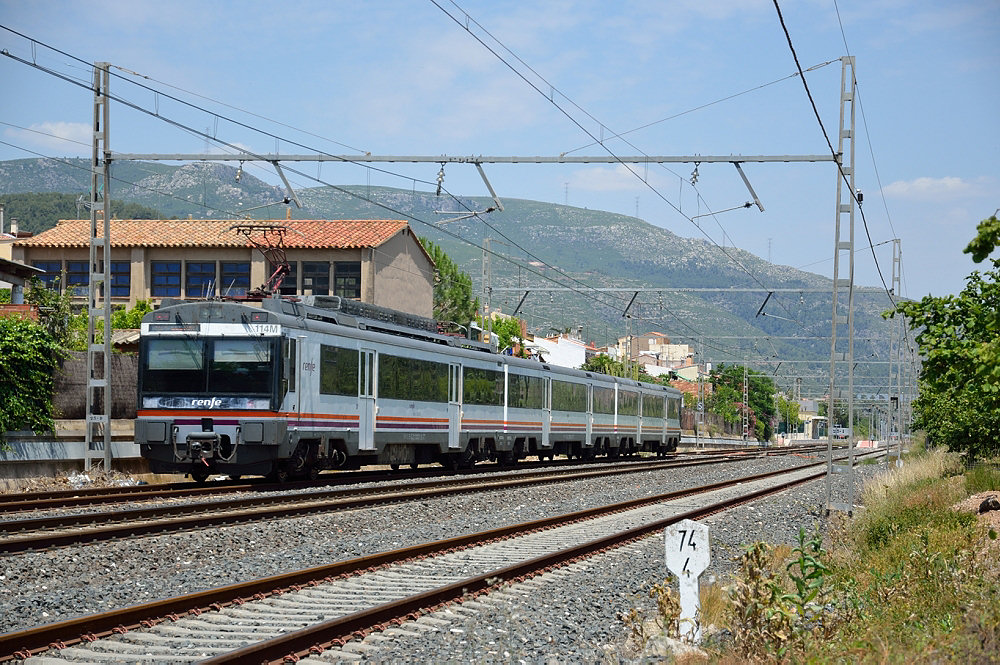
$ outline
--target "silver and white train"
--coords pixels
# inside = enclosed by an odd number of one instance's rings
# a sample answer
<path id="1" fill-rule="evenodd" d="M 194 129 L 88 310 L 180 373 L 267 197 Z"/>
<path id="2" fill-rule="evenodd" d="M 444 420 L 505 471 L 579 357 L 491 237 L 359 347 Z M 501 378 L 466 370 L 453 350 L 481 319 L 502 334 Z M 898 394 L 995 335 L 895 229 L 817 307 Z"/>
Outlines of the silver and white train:
<path id="1" fill-rule="evenodd" d="M 510 463 L 530 455 L 543 459 L 560 455 L 589 459 L 599 455 L 615 457 L 645 450 L 661 455 L 676 449 L 679 440 L 681 394 L 674 389 L 492 353 L 485 344 L 437 333 L 435 322 L 334 297 L 266 298 L 257 306 L 225 301 L 167 302 L 143 319 L 140 344 L 139 403 L 134 435 L 153 472 L 190 474 L 198 482 L 213 474 L 311 478 L 324 469 L 430 463 L 459 468 L 486 460 Z"/>

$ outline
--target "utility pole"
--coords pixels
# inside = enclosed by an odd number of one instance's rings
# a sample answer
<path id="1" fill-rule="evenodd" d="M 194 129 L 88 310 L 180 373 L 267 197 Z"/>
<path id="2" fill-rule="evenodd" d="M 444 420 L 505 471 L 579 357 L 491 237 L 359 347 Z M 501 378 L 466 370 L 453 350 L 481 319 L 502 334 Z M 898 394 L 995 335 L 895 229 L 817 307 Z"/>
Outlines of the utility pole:
<path id="1" fill-rule="evenodd" d="M 111 380 L 110 369 L 111 349 L 110 252 L 110 167 L 112 158 L 109 143 L 109 62 L 95 62 L 93 85 L 94 94 L 91 171 L 87 344 L 88 374 L 86 397 L 85 449 L 84 453 L 85 471 L 91 469 L 97 434 L 103 434 L 103 457 L 105 474 L 111 471 Z M 103 320 L 103 344 L 94 343 L 98 317 Z M 98 227 L 99 217 L 103 218 L 103 227 Z M 98 398 L 99 390 L 103 396 L 103 401 Z"/>
<path id="2" fill-rule="evenodd" d="M 902 389 L 903 355 L 902 350 L 904 345 L 905 325 L 902 315 L 900 313 L 895 319 L 895 327 L 890 338 L 890 356 L 888 392 L 889 396 L 889 434 L 886 445 L 886 466 L 893 464 L 900 465 L 902 442 Z M 893 242 L 892 283 L 892 292 L 896 298 L 900 298 L 901 262 L 901 241 L 897 237 Z"/>
<path id="3" fill-rule="evenodd" d="M 834 509 L 853 514 L 855 490 L 854 467 L 854 373 L 853 336 L 855 179 L 855 108 L 854 103 L 856 88 L 854 56 L 843 56 L 842 60 L 842 78 L 838 137 L 837 206 L 835 230 L 832 300 L 830 376 L 828 402 L 826 500 L 826 514 Z M 838 398 L 846 401 L 848 458 L 846 464 L 833 464 L 833 452 L 835 405 Z M 840 495 L 847 501 L 834 501 L 834 474 L 845 477 L 847 487 L 840 490 Z M 847 376 L 847 391 L 837 387 L 837 366 L 844 368 Z"/>
<path id="4" fill-rule="evenodd" d="M 490 242 L 491 238 L 487 230 L 483 242 L 482 280 L 485 312 L 484 322 L 491 345 L 496 350 L 496 345 L 492 331 L 492 313 L 491 298 L 492 292 L 491 269 L 490 259 L 491 257 Z"/>
<path id="5" fill-rule="evenodd" d="M 744 442 L 748 441 L 749 435 L 749 400 L 748 377 L 748 359 L 745 355 L 743 369 L 743 398 L 742 437 Z"/>

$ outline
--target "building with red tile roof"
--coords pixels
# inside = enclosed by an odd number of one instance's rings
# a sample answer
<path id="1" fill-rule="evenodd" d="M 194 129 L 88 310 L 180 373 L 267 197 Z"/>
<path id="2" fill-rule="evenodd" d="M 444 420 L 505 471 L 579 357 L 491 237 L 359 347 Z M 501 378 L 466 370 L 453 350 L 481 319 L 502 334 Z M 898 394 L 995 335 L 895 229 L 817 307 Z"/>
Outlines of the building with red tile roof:
<path id="1" fill-rule="evenodd" d="M 279 288 L 285 295 L 338 295 L 427 317 L 432 316 L 434 263 L 404 220 L 212 220 L 176 219 L 172 220 L 111 220 L 111 302 L 133 305 L 139 298 L 156 302 L 165 297 L 198 299 L 217 296 L 239 297 L 266 283 L 274 269 L 252 240 L 266 244 L 262 230 L 268 226 L 271 245 L 280 241 L 291 269 Z M 13 242 L 11 258 L 47 271 L 42 278 L 54 288 L 71 289 L 75 298 L 85 302 L 89 280 L 89 250 L 90 220 L 60 220 L 53 229 Z"/>

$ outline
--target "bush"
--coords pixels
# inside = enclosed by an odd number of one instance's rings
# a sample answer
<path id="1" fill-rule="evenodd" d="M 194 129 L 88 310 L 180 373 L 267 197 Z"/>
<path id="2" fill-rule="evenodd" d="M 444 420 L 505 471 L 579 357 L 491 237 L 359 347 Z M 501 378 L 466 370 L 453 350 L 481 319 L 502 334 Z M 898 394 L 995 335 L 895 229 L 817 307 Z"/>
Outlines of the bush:
<path id="1" fill-rule="evenodd" d="M 5 432 L 26 429 L 35 431 L 50 430 L 54 427 L 52 409 L 53 375 L 62 354 L 60 346 L 46 328 L 30 320 L 19 317 L 0 318 L 0 424 L 0 445 L 6 446 Z"/>

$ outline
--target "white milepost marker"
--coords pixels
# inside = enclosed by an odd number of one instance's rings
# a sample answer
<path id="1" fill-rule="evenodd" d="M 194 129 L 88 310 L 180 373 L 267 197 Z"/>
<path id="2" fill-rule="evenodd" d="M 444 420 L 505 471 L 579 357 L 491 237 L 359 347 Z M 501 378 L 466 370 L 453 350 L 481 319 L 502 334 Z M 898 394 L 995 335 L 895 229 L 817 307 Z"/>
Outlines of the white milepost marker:
<path id="1" fill-rule="evenodd" d="M 707 568 L 710 562 L 709 526 L 690 520 L 684 520 L 665 529 L 665 550 L 668 569 L 678 577 L 680 590 L 680 618 L 679 625 L 681 637 L 686 638 L 693 643 L 699 643 L 701 639 L 701 629 L 696 617 L 700 608 L 699 589 L 699 577 Z"/>

